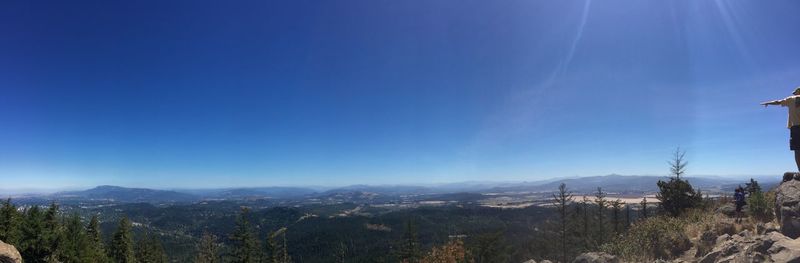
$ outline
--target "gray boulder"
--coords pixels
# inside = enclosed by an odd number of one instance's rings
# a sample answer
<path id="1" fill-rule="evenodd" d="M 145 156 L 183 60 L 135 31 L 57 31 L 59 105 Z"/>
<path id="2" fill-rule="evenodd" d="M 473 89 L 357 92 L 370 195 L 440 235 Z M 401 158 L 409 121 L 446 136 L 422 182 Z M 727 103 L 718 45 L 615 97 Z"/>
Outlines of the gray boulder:
<path id="1" fill-rule="evenodd" d="M 800 240 L 791 239 L 776 232 L 772 232 L 767 235 L 770 240 L 774 241 L 771 245 L 766 251 L 771 255 L 771 259 L 776 262 L 783 262 L 800 263 Z"/>
<path id="2" fill-rule="evenodd" d="M 22 259 L 20 254 L 15 247 L 9 244 L 3 243 L 5 242 L 0 241 L 0 263 L 22 263 Z"/>
<path id="3" fill-rule="evenodd" d="M 793 239 L 800 237 L 800 181 L 796 180 L 790 180 L 781 183 L 779 187 L 776 190 L 775 212 L 779 223 L 781 233 L 786 236 Z"/>
<path id="4" fill-rule="evenodd" d="M 603 252 L 591 252 L 587 253 L 584 253 L 575 258 L 571 263 L 618 263 L 621 261 L 617 257 Z"/>
<path id="5" fill-rule="evenodd" d="M 704 256 L 697 258 L 697 262 L 704 263 L 737 262 L 789 262 L 800 263 L 800 239 L 791 239 L 776 231 L 770 232 L 763 235 L 755 235 L 751 233 L 742 231 L 743 233 L 729 237 L 725 235 L 718 237 L 714 248 Z"/>
<path id="6" fill-rule="evenodd" d="M 716 209 L 716 213 L 723 214 L 730 217 L 734 217 L 735 215 L 735 206 L 732 204 L 723 204 L 723 205 L 719 207 Z"/>

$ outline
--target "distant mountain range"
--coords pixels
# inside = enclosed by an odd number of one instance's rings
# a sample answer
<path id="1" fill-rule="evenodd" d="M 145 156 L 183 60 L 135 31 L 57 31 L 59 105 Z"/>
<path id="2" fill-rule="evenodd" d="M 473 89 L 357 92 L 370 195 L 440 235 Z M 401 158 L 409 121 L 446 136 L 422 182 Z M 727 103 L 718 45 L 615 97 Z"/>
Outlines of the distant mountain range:
<path id="1" fill-rule="evenodd" d="M 555 191 L 561 183 L 565 183 L 569 190 L 578 193 L 589 193 L 596 192 L 597 188 L 601 187 L 604 192 L 621 193 L 650 193 L 658 191 L 657 182 L 660 180 L 669 180 L 668 176 L 632 176 L 611 174 L 613 175 L 574 178 L 557 180 L 541 184 L 533 183 L 507 187 L 498 187 L 491 189 L 491 191 L 500 192 L 542 192 Z M 685 177 L 693 186 L 704 191 L 719 192 L 733 191 L 736 186 L 744 185 L 748 180 L 709 176 L 700 177 L 696 176 L 694 177 Z M 754 177 L 764 189 L 768 189 L 775 185 L 779 182 L 779 178 L 774 178 L 763 176 Z"/>
<path id="2" fill-rule="evenodd" d="M 318 191 L 310 188 L 296 187 L 254 187 L 252 188 L 235 188 L 213 189 L 198 189 L 176 190 L 180 192 L 211 199 L 232 199 L 255 198 L 293 198 L 302 197 L 314 194 Z"/>
<path id="3" fill-rule="evenodd" d="M 199 200 L 200 198 L 191 194 L 181 193 L 173 191 L 138 188 L 128 188 L 116 186 L 111 186 L 105 185 L 82 191 L 74 191 L 58 192 L 49 197 L 56 199 L 78 199 L 101 200 L 107 200 L 126 203 L 141 202 L 149 203 L 152 202 L 193 202 Z"/>
<path id="4" fill-rule="evenodd" d="M 600 186 L 605 192 L 616 193 L 652 193 L 658 190 L 656 184 L 657 180 L 668 180 L 665 176 L 641 176 L 607 175 L 575 178 L 569 178 L 532 182 L 470 182 L 423 186 L 403 185 L 355 185 L 324 190 L 300 187 L 263 187 L 241 188 L 162 190 L 113 186 L 105 185 L 82 191 L 65 191 L 47 195 L 43 194 L 36 195 L 30 194 L 25 196 L 36 196 L 43 199 L 68 200 L 106 200 L 115 202 L 130 203 L 142 202 L 147 203 L 178 203 L 195 202 L 203 200 L 266 199 L 289 199 L 312 198 L 324 199 L 353 196 L 365 196 L 372 199 L 382 196 L 404 196 L 427 195 L 431 196 L 461 193 L 483 194 L 489 193 L 530 192 L 551 192 L 556 190 L 561 183 L 565 183 L 572 193 L 592 193 Z M 739 185 L 744 185 L 748 180 L 708 176 L 701 177 L 685 177 L 693 186 L 708 192 L 727 192 Z M 779 183 L 779 177 L 755 177 L 765 190 Z"/>

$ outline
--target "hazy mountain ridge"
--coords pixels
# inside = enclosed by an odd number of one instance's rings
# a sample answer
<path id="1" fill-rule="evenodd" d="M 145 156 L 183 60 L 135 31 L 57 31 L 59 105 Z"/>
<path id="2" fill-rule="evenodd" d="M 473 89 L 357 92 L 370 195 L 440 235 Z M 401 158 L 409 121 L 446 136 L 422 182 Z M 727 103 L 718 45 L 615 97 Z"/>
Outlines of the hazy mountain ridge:
<path id="1" fill-rule="evenodd" d="M 461 193 L 475 193 L 546 192 L 555 191 L 561 183 L 565 183 L 571 192 L 578 193 L 592 193 L 600 186 L 605 192 L 638 194 L 658 191 L 656 184 L 657 180 L 667 180 L 666 176 L 613 175 L 555 179 L 529 182 L 468 182 L 431 185 L 354 185 L 321 190 L 304 187 L 261 187 L 239 188 L 163 190 L 143 188 L 132 188 L 106 185 L 79 191 L 64 191 L 51 194 L 25 194 L 37 198 L 61 200 L 70 199 L 111 200 L 124 203 L 143 202 L 195 202 L 203 200 L 268 199 L 287 199 L 357 197 L 355 200 L 367 198 L 372 199 L 382 196 L 432 196 Z M 732 191 L 737 185 L 742 185 L 749 180 L 709 176 L 684 177 L 696 187 L 704 191 L 717 192 Z M 778 182 L 780 178 L 769 176 L 754 176 L 766 189 L 770 188 Z"/>
<path id="2" fill-rule="evenodd" d="M 167 190 L 159 190 L 143 188 L 129 188 L 117 186 L 104 185 L 81 191 L 69 191 L 56 193 L 50 196 L 51 198 L 60 199 L 81 198 L 95 200 L 111 200 L 119 202 L 192 202 L 200 200 L 198 196 Z"/>
<path id="3" fill-rule="evenodd" d="M 610 175 L 585 177 L 556 180 L 548 183 L 540 184 L 531 184 L 508 187 L 501 187 L 493 188 L 492 191 L 503 192 L 541 192 L 554 191 L 561 183 L 565 183 L 570 191 L 581 193 L 590 193 L 595 192 L 599 186 L 606 192 L 621 193 L 650 193 L 658 191 L 657 182 L 660 180 L 668 180 L 669 176 L 653 176 L 621 175 L 614 174 Z M 711 176 L 688 176 L 683 178 L 687 180 L 695 187 L 705 191 L 710 191 L 714 192 L 732 190 L 736 186 L 745 184 L 749 179 L 739 179 Z M 779 181 L 779 177 L 754 176 L 763 186 L 773 186 Z"/>

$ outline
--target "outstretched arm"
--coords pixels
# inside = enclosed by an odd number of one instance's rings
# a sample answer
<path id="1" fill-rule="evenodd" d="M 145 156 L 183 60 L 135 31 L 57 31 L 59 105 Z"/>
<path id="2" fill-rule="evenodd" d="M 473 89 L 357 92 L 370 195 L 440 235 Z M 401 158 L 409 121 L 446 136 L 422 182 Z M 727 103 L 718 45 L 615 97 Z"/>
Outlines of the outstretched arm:
<path id="1" fill-rule="evenodd" d="M 761 105 L 765 106 L 765 107 L 769 105 L 779 105 L 781 104 L 781 100 L 772 100 L 774 101 L 769 101 L 761 103 Z"/>

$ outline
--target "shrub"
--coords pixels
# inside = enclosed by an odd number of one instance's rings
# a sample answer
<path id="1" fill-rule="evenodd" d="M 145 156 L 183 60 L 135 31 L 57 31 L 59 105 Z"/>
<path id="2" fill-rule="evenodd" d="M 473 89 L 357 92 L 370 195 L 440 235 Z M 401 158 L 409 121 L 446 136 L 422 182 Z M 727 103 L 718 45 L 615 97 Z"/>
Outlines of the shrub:
<path id="1" fill-rule="evenodd" d="M 775 192 L 766 194 L 760 191 L 754 191 L 748 198 L 748 210 L 751 217 L 757 221 L 766 222 L 772 221 L 773 217 L 773 208 L 774 201 L 773 201 L 771 205 L 769 200 L 774 200 L 774 193 Z"/>
<path id="2" fill-rule="evenodd" d="M 605 244 L 601 247 L 602 251 L 619 256 L 626 261 L 637 262 L 650 261 L 656 259 L 671 259 L 679 256 L 691 247 L 691 243 L 684 231 L 686 223 L 685 219 L 670 217 L 658 216 L 642 220 L 632 225 L 627 233 L 616 238 L 612 242 Z"/>
<path id="3" fill-rule="evenodd" d="M 698 207 L 700 207 L 702 203 L 702 198 L 692 187 L 688 181 L 676 177 L 671 179 L 668 181 L 659 181 L 657 184 L 659 188 L 659 192 L 656 197 L 661 201 L 660 206 L 662 210 L 672 216 L 678 216 L 688 209 Z"/>
<path id="4" fill-rule="evenodd" d="M 454 240 L 445 245 L 439 247 L 435 247 L 425 256 L 418 262 L 422 263 L 461 263 L 472 262 L 466 258 L 467 253 L 461 240 Z"/>

